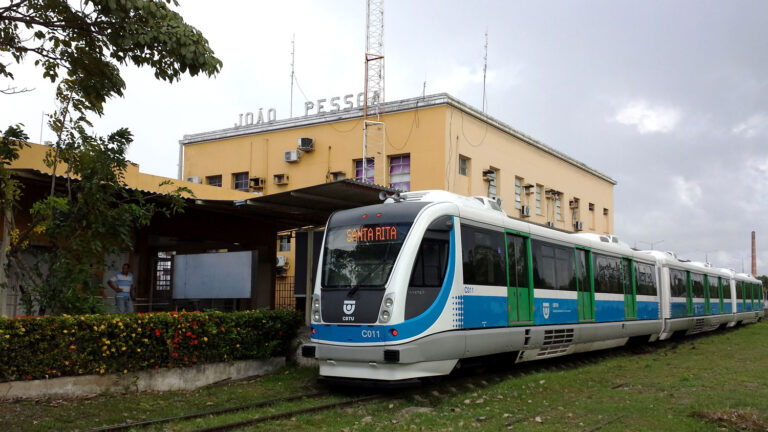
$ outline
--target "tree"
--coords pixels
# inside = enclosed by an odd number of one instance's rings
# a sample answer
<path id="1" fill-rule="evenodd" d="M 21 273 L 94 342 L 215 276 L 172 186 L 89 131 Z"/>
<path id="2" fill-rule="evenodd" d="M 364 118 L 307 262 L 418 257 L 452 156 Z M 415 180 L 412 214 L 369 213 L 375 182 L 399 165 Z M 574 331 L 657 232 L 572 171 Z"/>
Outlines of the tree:
<path id="1" fill-rule="evenodd" d="M 55 83 L 65 74 L 73 99 L 73 108 L 78 112 L 90 111 L 102 115 L 104 102 L 110 97 L 123 95 L 125 84 L 120 74 L 119 65 L 131 64 L 151 67 L 156 78 L 170 82 L 177 80 L 185 73 L 194 76 L 202 73 L 211 77 L 220 71 L 221 63 L 214 55 L 206 40 L 198 30 L 184 22 L 183 18 L 168 5 L 178 6 L 177 0 L 87 0 L 79 2 L 70 2 L 66 0 L 10 0 L 10 4 L 0 8 L 0 52 L 8 53 L 16 63 L 20 63 L 30 56 L 34 56 L 36 65 L 42 67 L 44 77 Z M 0 76 L 11 80 L 15 78 L 8 65 L 0 62 Z"/>
<path id="2" fill-rule="evenodd" d="M 160 201 L 126 189 L 123 177 L 127 164 L 125 153 L 132 140 L 132 134 L 124 127 L 103 138 L 89 132 L 88 114 L 103 115 L 106 99 L 123 95 L 125 85 L 118 66 L 128 64 L 151 67 L 157 79 L 174 82 L 184 74 L 214 76 L 222 68 L 202 34 L 184 22 L 181 16 L 169 7 L 179 5 L 175 0 L 85 0 L 78 3 L 61 0 L 12 0 L 7 6 L 0 7 L 0 53 L 8 53 L 14 62 L 21 63 L 31 56 L 46 78 L 57 84 L 56 96 L 59 108 L 48 124 L 58 137 L 45 159 L 53 171 L 50 196 L 35 203 L 32 208 L 33 222 L 21 230 L 15 226 L 12 213 L 21 192 L 6 164 L 0 164 L 0 204 L 5 215 L 3 229 L 3 251 L 0 255 L 0 289 L 7 285 L 6 254 L 14 265 L 28 308 L 37 307 L 43 312 L 74 313 L 95 311 L 92 295 L 97 286 L 92 273 L 94 266 L 102 266 L 104 255 L 131 246 L 133 229 L 147 225 L 156 212 L 170 213 L 181 210 L 180 194 L 190 190 L 179 187 Z M 27 137 L 18 125 L 8 129 L 0 147 L 0 158 L 10 163 Z M 42 232 L 53 247 L 37 254 L 32 264 L 23 259 L 29 239 Z M 55 187 L 56 169 L 61 162 L 66 165 L 66 194 L 58 193 Z M 16 78 L 7 64 L 0 61 L 0 77 L 12 81 Z M 0 94 L 18 94 L 16 87 L 9 85 Z"/>

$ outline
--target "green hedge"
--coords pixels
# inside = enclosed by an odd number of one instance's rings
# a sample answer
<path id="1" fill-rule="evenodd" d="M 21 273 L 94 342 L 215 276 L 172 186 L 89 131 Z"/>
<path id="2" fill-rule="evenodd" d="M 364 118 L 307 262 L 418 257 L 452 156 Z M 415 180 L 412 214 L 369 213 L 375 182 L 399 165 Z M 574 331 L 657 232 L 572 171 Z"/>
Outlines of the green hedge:
<path id="1" fill-rule="evenodd" d="M 89 374 L 126 373 L 139 370 L 178 367 L 214 362 L 249 359 L 262 359 L 286 354 L 290 344 L 302 322 L 301 316 L 293 311 L 257 310 L 231 313 L 205 312 L 63 316 L 25 317 L 10 319 L 0 318 L 0 381 L 8 381 Z"/>

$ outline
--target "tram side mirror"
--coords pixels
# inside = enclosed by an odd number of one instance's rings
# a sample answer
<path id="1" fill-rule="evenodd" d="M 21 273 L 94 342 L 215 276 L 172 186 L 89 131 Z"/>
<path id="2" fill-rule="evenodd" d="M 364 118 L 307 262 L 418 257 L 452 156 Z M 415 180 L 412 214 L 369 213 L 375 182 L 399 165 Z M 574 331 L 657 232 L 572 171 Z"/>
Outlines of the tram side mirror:
<path id="1" fill-rule="evenodd" d="M 435 231 L 450 231 L 453 227 L 453 222 L 451 216 L 444 216 L 439 218 L 434 221 L 429 225 L 428 230 Z"/>

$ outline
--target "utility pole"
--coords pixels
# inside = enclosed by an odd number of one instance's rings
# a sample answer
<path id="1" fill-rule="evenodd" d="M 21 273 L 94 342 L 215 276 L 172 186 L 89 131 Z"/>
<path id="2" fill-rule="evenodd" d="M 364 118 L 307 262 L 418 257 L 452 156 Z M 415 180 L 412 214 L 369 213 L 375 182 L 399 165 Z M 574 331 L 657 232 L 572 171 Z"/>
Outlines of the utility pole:
<path id="1" fill-rule="evenodd" d="M 290 96 L 290 100 L 289 117 L 292 118 L 293 98 L 294 79 L 295 75 L 294 69 L 295 51 L 295 34 L 293 34 L 291 44 L 292 48 L 291 49 L 291 81 Z"/>
<path id="2" fill-rule="evenodd" d="M 488 33 L 487 28 L 485 33 L 484 56 L 483 79 L 482 109 L 483 113 L 486 113 L 487 104 L 486 89 L 487 62 L 488 54 Z"/>

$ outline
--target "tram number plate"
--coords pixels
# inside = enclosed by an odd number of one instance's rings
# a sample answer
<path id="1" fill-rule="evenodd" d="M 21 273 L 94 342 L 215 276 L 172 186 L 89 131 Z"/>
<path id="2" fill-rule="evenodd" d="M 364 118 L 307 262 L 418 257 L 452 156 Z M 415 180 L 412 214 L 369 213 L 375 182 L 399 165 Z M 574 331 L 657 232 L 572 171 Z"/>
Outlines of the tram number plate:
<path id="1" fill-rule="evenodd" d="M 364 338 L 380 338 L 380 331 L 378 330 L 365 330 L 365 329 L 361 331 L 361 336 Z"/>

